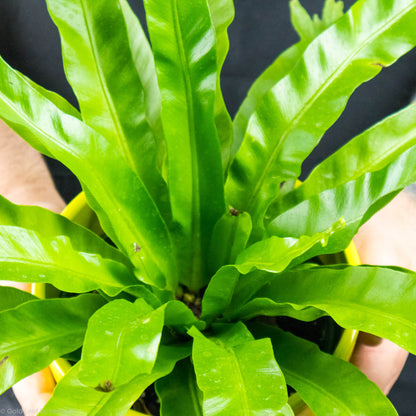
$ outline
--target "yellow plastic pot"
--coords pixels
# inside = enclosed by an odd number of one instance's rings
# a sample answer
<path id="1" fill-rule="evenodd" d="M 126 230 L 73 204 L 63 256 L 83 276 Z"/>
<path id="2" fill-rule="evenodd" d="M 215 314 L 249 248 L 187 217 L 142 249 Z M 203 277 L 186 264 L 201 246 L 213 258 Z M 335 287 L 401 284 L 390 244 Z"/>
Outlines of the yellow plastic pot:
<path id="1" fill-rule="evenodd" d="M 345 329 L 341 337 L 333 354 L 336 357 L 344 360 L 349 361 L 355 346 L 359 331 L 357 330 L 353 330 Z M 346 262 L 350 265 L 361 265 L 357 250 L 352 242 L 343 253 L 321 256 L 320 259 L 326 264 L 330 264 Z M 313 416 L 312 412 L 306 404 L 300 397 L 299 394 L 295 393 L 289 397 L 289 401 L 288 401 L 296 416 Z"/>
<path id="2" fill-rule="evenodd" d="M 102 230 L 95 214 L 90 208 L 87 203 L 84 193 L 80 193 L 77 197 L 72 200 L 62 213 L 62 215 L 69 219 L 90 229 L 98 234 L 103 234 Z M 354 348 L 358 334 L 357 330 L 344 330 L 333 355 L 344 360 L 349 361 Z M 322 256 L 321 260 L 325 263 L 347 262 L 351 265 L 359 265 L 360 261 L 356 250 L 352 242 L 351 244 L 343 253 L 332 255 Z M 313 416 L 313 414 L 304 402 L 303 402 L 298 394 L 292 394 L 289 399 L 289 403 L 297 416 Z M 68 361 L 62 359 L 58 359 L 51 364 L 50 368 L 57 383 L 61 380 L 71 367 Z M 41 298 L 47 297 L 47 286 L 44 284 L 32 284 L 32 293 Z M 142 413 L 131 410 L 126 414 L 129 416 L 147 416 Z"/>

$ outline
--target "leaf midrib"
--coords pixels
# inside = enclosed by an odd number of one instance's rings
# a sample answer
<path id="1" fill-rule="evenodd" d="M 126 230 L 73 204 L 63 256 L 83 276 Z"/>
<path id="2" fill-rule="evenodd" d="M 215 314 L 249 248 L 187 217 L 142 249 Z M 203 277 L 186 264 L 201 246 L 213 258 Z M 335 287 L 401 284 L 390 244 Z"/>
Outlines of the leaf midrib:
<path id="1" fill-rule="evenodd" d="M 201 405 L 198 398 L 197 390 L 197 386 L 195 380 L 194 381 L 192 370 L 191 370 L 187 372 L 187 378 L 188 390 L 190 394 L 190 398 L 192 403 L 195 414 L 194 416 L 203 416 L 203 411 L 201 407 Z"/>
<path id="2" fill-rule="evenodd" d="M 292 371 L 287 369 L 280 363 L 283 368 L 282 369 L 285 375 L 287 375 L 293 379 L 299 380 L 305 384 L 311 386 L 313 391 L 317 391 L 322 397 L 329 398 L 325 403 L 338 403 L 338 407 L 344 410 L 345 415 L 355 415 L 350 407 L 344 402 L 340 400 L 338 396 L 332 394 L 332 392 L 321 387 L 320 385 L 313 382 L 309 379 L 305 377 L 302 377 Z"/>
<path id="3" fill-rule="evenodd" d="M 239 402 L 241 405 L 241 409 L 245 412 L 239 415 L 243 416 L 250 416 L 250 408 L 248 403 L 247 394 L 247 390 L 244 378 L 241 372 L 239 361 L 234 350 L 229 350 L 229 356 L 233 363 L 234 373 L 238 381 L 237 382 L 240 388 L 237 388 L 238 395 L 240 398 Z"/>
<path id="4" fill-rule="evenodd" d="M 122 366 L 121 363 L 123 351 L 120 346 L 124 344 L 124 340 L 127 334 L 128 333 L 133 330 L 134 331 L 138 329 L 140 324 L 142 324 L 144 319 L 146 318 L 146 314 L 141 314 L 131 321 L 125 321 L 120 329 L 118 337 L 113 349 L 115 351 L 113 360 L 114 364 L 110 380 L 115 384 L 120 370 Z M 131 379 L 122 383 L 123 384 L 130 381 L 139 375 L 139 374 L 134 375 Z"/>
<path id="5" fill-rule="evenodd" d="M 354 310 L 357 311 L 371 311 L 373 316 L 374 315 L 381 318 L 381 320 L 397 322 L 408 328 L 411 332 L 416 333 L 416 322 L 412 322 L 401 316 L 392 316 L 387 313 L 371 307 L 360 304 L 362 303 L 345 302 L 326 301 L 323 305 L 333 306 L 336 309 L 340 307 L 346 309 L 350 311 Z M 312 306 L 325 311 L 333 317 L 332 308 L 328 311 L 327 309 L 323 309 L 321 304 L 312 305 Z"/>
<path id="6" fill-rule="evenodd" d="M 395 316 L 379 310 L 374 307 L 364 305 L 361 303 L 356 303 L 349 301 L 339 301 L 323 300 L 316 302 L 312 300 L 312 301 L 306 303 L 302 302 L 284 301 L 276 301 L 269 297 L 261 297 L 253 299 L 254 300 L 261 299 L 270 300 L 278 306 L 290 305 L 293 309 L 300 310 L 309 307 L 320 309 L 329 315 L 334 316 L 333 311 L 341 308 L 350 311 L 370 311 L 370 314 L 378 317 L 383 321 L 392 321 L 397 322 L 408 328 L 412 332 L 416 333 L 416 322 L 413 323 L 403 317 L 395 315 Z M 335 312 L 335 316 L 344 315 L 339 313 Z M 300 309 L 296 309 L 297 305 Z"/>
<path id="7" fill-rule="evenodd" d="M 76 336 L 81 335 L 81 336 L 85 333 L 85 329 L 74 329 L 69 331 L 59 332 L 59 336 L 53 335 L 46 335 L 35 339 L 34 340 L 32 336 L 30 341 L 24 341 L 16 342 L 11 348 L 7 348 L 3 350 L 0 350 L 0 355 L 5 354 L 9 354 L 18 350 L 20 350 L 36 345 L 40 343 L 42 347 L 45 341 L 46 342 L 54 340 L 59 340 L 62 338 L 67 339 L 70 335 L 72 340 Z M 54 331 L 54 335 L 58 332 Z"/>
<path id="8" fill-rule="evenodd" d="M 127 143 L 127 139 L 125 135 L 122 127 L 118 120 L 117 113 L 112 98 L 105 81 L 105 77 L 98 58 L 97 46 L 95 42 L 95 39 L 91 34 L 90 24 L 88 14 L 85 9 L 84 0 L 80 0 L 80 2 L 83 14 L 83 18 L 88 38 L 91 46 L 90 50 L 97 70 L 98 80 L 106 103 L 109 110 L 109 113 L 116 132 L 116 139 L 125 157 L 132 169 L 136 172 L 136 167 Z"/>
<path id="9" fill-rule="evenodd" d="M 190 250 L 191 268 L 189 276 L 190 280 L 189 287 L 194 287 L 193 280 L 199 277 L 195 274 L 199 272 L 197 264 L 200 260 L 201 246 L 201 239 L 197 237 L 200 235 L 200 220 L 199 193 L 199 172 L 197 160 L 195 129 L 195 117 L 193 109 L 193 101 L 191 77 L 189 71 L 189 63 L 185 51 L 182 38 L 182 34 L 179 22 L 179 14 L 177 0 L 171 0 L 172 14 L 174 22 L 173 26 L 176 39 L 177 50 L 181 65 L 187 106 L 188 129 L 188 133 L 191 156 L 191 173 L 190 178 L 192 182 L 191 233 L 189 246 Z"/>
<path id="10" fill-rule="evenodd" d="M 17 115 L 42 136 L 45 136 L 51 143 L 55 143 L 55 138 L 37 126 L 24 114 L 17 110 L 12 102 L 0 92 L 0 95 L 7 104 Z M 131 216 L 123 215 L 118 216 L 119 221 L 125 225 L 122 231 L 126 234 L 130 234 L 133 238 L 129 238 L 133 241 L 137 240 L 142 241 L 146 241 L 142 236 L 140 230 L 136 228 L 134 221 L 129 221 Z M 102 186 L 100 179 L 93 175 L 95 187 L 99 189 L 102 194 L 106 196 L 107 201 L 109 201 L 111 206 L 116 210 L 118 205 L 113 202 L 117 200 L 112 194 L 107 192 L 108 187 Z M 64 151 L 75 156 L 82 163 L 89 167 L 90 172 L 95 172 L 94 166 L 93 166 L 88 163 L 88 158 L 82 158 L 75 150 L 70 148 L 64 144 L 65 140 L 61 140 L 59 145 Z M 138 257 L 143 270 L 147 276 L 151 276 L 146 269 L 145 264 L 141 256 L 135 256 L 135 260 Z M 148 256 L 153 262 L 154 264 L 158 264 L 151 249 L 146 251 Z M 154 203 L 153 204 L 155 209 L 164 226 L 166 233 L 168 233 L 166 225 Z M 141 184 L 144 189 L 145 189 L 139 177 L 137 179 Z M 22 82 L 26 83 L 25 79 L 21 78 Z M 127 253 L 128 252 L 127 247 L 124 247 Z M 66 114 L 67 117 L 73 117 L 70 115 Z M 49 150 L 49 146 L 45 147 Z M 168 243 L 171 243 L 170 238 Z M 139 239 L 135 238 L 139 236 Z M 148 191 L 146 190 L 149 197 Z M 137 231 L 137 236 L 135 234 Z"/>
<path id="11" fill-rule="evenodd" d="M 339 73 L 343 71 L 353 57 L 359 53 L 363 49 L 367 47 L 368 43 L 380 33 L 389 29 L 396 21 L 401 19 L 406 13 L 415 7 L 414 5 L 410 5 L 401 12 L 389 20 L 382 27 L 371 34 L 365 41 L 361 42 L 359 47 L 352 52 L 340 65 L 334 73 L 328 77 L 325 81 L 311 97 L 302 108 L 302 109 L 296 116 L 287 126 L 282 135 L 278 145 L 274 149 L 266 164 L 265 168 L 262 172 L 259 179 L 256 184 L 254 190 L 249 199 L 247 206 L 248 206 L 247 210 L 251 211 L 257 195 L 261 188 L 270 167 L 273 163 L 283 144 L 292 130 L 294 125 L 298 122 L 311 107 L 316 100 L 329 86 L 331 82 Z M 286 75 L 283 79 L 288 77 L 290 75 Z M 277 85 L 282 81 L 281 79 Z M 252 119 L 253 115 L 249 118 Z"/>
<path id="12" fill-rule="evenodd" d="M 64 266 L 58 265 L 52 262 L 50 263 L 43 262 L 31 259 L 30 261 L 26 258 L 22 259 L 13 257 L 5 257 L 7 258 L 0 257 L 0 267 L 2 263 L 11 263 L 25 265 L 29 267 L 37 266 L 42 269 L 52 269 L 59 273 L 63 272 L 67 272 L 68 274 L 78 276 L 79 280 L 82 281 L 85 279 L 90 282 L 96 285 L 101 284 L 109 285 L 109 286 L 117 288 L 123 288 L 124 286 L 120 283 L 116 281 L 112 282 L 106 282 L 95 280 L 91 280 L 92 274 L 84 273 L 75 270 Z M 28 282 L 32 279 L 27 279 Z M 87 289 L 88 291 L 93 289 Z"/>
<path id="13" fill-rule="evenodd" d="M 355 174 L 347 177 L 347 179 L 343 178 L 343 182 L 337 182 L 331 183 L 332 188 L 328 188 L 322 189 L 322 183 L 326 180 L 324 176 L 325 171 L 313 174 L 315 178 L 317 174 L 325 180 L 318 183 L 318 186 L 312 183 L 313 187 L 308 190 L 308 186 L 312 177 L 312 175 L 296 189 L 301 189 L 305 194 L 305 187 L 308 192 L 309 197 L 314 195 L 317 193 L 316 189 L 320 192 L 342 186 L 344 183 L 356 180 L 368 173 L 373 173 L 388 166 L 393 161 L 390 159 L 393 153 L 396 153 L 404 148 L 403 152 L 413 147 L 416 143 L 416 125 L 414 129 L 414 134 L 411 134 L 412 139 L 411 139 L 405 143 L 396 141 L 397 142 L 391 144 L 388 148 L 384 150 L 384 153 L 379 155 L 379 157 L 374 159 L 370 162 L 366 161 L 365 165 L 361 166 L 361 170 L 353 172 Z M 328 166 L 332 166 L 336 162 L 335 158 L 334 161 Z M 384 166 L 380 168 L 380 164 L 384 164 Z"/>

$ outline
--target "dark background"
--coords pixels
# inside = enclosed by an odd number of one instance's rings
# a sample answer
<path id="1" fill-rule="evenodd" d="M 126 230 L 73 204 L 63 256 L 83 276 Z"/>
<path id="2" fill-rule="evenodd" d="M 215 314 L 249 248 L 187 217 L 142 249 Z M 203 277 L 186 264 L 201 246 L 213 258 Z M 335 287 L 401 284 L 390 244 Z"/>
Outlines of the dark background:
<path id="1" fill-rule="evenodd" d="M 252 83 L 275 58 L 279 53 L 299 39 L 290 25 L 288 0 L 236 0 L 236 18 L 229 31 L 231 49 L 223 70 L 222 86 L 225 99 L 231 114 L 234 115 Z M 47 12 L 44 0 L 0 0 L 0 53 L 7 62 L 43 86 L 59 93 L 68 99 L 72 104 L 77 105 L 76 100 L 65 77 L 61 62 L 59 35 Z M 402 58 L 390 68 L 384 69 L 378 77 L 358 88 L 351 98 L 345 111 L 338 121 L 329 131 L 304 165 L 304 175 L 316 164 L 348 140 L 379 120 L 406 105 L 410 100 L 416 88 L 416 50 Z M 400 416 L 415 416 L 416 358 L 411 356 L 399 381 L 391 392 L 390 397 L 397 409 Z M 66 201 L 71 200 L 80 190 L 80 186 L 74 176 L 57 161 L 47 160 L 58 189 Z M 9 392 L 0 397 L 0 409 L 16 409 L 17 403 Z M 324 0 L 303 0 L 303 4 L 313 13 L 319 13 Z M 128 0 L 143 22 L 144 11 L 140 0 Z M 345 9 L 349 8 L 355 1 L 345 0 Z"/>

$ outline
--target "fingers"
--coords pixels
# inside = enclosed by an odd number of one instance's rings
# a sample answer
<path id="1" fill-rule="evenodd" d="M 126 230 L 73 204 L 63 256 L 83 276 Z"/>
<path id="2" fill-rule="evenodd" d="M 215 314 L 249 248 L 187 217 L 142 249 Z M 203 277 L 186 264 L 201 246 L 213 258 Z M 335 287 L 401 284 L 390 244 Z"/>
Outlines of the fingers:
<path id="1" fill-rule="evenodd" d="M 398 266 L 416 270 L 416 260 L 414 254 L 416 250 L 416 199 L 407 192 L 402 192 L 396 197 L 389 204 L 371 218 L 367 223 L 363 225 L 354 239 L 362 264 L 376 264 L 389 266 Z M 390 341 L 365 333 L 360 333 L 351 361 L 354 364 L 374 382 L 378 385 L 385 394 L 389 392 L 399 376 L 404 366 L 408 356 L 407 352 Z"/>
<path id="2" fill-rule="evenodd" d="M 57 212 L 61 212 L 65 205 L 62 199 L 56 189 L 45 162 L 40 154 L 29 145 L 7 126 L 4 122 L 0 120 L 0 148 L 2 149 L 0 153 L 0 194 L 17 204 L 28 205 L 36 205 L 43 206 Z"/>
<path id="3" fill-rule="evenodd" d="M 51 371 L 47 368 L 20 381 L 12 387 L 16 397 L 23 410 L 25 416 L 36 416 L 44 406 L 51 396 L 55 386 L 55 382 L 53 377 Z"/>
<path id="4" fill-rule="evenodd" d="M 350 361 L 360 369 L 369 379 L 377 384 L 383 392 L 387 395 L 397 380 L 405 364 L 408 354 L 405 350 L 388 340 L 380 338 L 370 334 L 364 333 L 360 333 L 358 338 L 356 347 Z"/>

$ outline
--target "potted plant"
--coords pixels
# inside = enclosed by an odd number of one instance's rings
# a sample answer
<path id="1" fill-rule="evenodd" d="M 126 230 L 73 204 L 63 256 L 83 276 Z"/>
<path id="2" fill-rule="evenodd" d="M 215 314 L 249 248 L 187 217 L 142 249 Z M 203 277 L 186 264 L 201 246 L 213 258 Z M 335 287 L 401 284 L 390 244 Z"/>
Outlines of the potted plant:
<path id="1" fill-rule="evenodd" d="M 395 410 L 379 389 L 352 365 L 321 351 L 313 344 L 266 323 L 266 317 L 284 316 L 307 322 L 329 315 L 342 327 L 362 330 L 391 340 L 411 352 L 416 352 L 416 332 L 414 327 L 415 273 L 394 267 L 331 265 L 320 263 L 317 256 L 340 252 L 347 247 L 360 226 L 416 178 L 416 105 L 411 105 L 367 130 L 320 164 L 300 186 L 294 187 L 304 160 L 341 113 L 353 91 L 416 45 L 416 0 L 360 0 L 344 15 L 341 2 L 326 0 L 321 19 L 310 17 L 296 0 L 291 1 L 293 23 L 302 39 L 276 59 L 253 86 L 232 123 L 220 90 L 220 71 L 228 49 L 227 28 L 233 17 L 232 0 L 144 1 L 151 44 L 125 0 L 110 1 L 76 0 L 47 0 L 49 11 L 61 34 L 65 71 L 79 101 L 80 111 L 0 61 L 0 117 L 39 151 L 62 162 L 79 177 L 89 206 L 97 215 L 104 237 L 42 208 L 17 206 L 0 199 L 1 279 L 48 284 L 62 292 L 60 296 L 42 300 L 13 288 L 1 288 L 0 326 L 2 330 L 0 377 L 2 391 L 62 356 L 76 362 L 57 386 L 52 397 L 40 414 L 124 415 L 151 385 L 155 387 L 163 415 L 291 415 L 286 383 L 295 388 L 316 415 L 341 414 L 395 415 Z"/>

